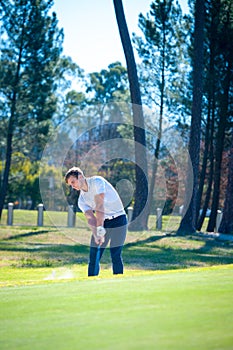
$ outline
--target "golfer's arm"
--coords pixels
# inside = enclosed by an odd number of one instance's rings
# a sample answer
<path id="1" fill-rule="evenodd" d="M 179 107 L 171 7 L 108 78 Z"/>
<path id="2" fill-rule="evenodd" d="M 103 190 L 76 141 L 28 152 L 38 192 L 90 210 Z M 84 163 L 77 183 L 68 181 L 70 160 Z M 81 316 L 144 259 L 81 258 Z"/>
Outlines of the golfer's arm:
<path id="1" fill-rule="evenodd" d="M 97 226 L 96 221 L 97 221 L 95 216 L 92 210 L 88 210 L 85 212 L 85 216 L 87 220 L 87 222 L 92 231 L 93 234 L 96 235 L 96 228 Z"/>
<path id="2" fill-rule="evenodd" d="M 96 224 L 97 228 L 99 226 L 103 226 L 104 222 L 104 193 L 101 193 L 95 196 L 95 208 Z"/>

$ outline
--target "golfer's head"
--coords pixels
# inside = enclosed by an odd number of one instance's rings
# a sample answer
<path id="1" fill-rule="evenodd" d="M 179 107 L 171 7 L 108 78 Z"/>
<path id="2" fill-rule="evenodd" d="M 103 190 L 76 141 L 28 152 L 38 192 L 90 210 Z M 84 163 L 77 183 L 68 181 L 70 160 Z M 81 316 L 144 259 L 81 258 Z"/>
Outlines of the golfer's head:
<path id="1" fill-rule="evenodd" d="M 73 168 L 69 169 L 65 175 L 65 182 L 73 188 L 77 190 L 80 190 L 82 184 L 85 179 L 83 172 L 80 168 L 76 167 L 71 167 Z"/>

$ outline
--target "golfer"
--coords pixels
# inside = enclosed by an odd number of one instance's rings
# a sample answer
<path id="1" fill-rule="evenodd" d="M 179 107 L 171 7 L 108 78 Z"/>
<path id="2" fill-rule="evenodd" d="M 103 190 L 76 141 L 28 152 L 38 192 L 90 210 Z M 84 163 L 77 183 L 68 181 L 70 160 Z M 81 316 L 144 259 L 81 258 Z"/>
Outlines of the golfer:
<path id="1" fill-rule="evenodd" d="M 92 232 L 90 247 L 90 251 L 88 269 L 88 276 L 95 276 L 99 274 L 100 265 L 99 264 L 100 260 L 107 245 L 110 241 L 110 251 L 112 263 L 113 274 L 123 274 L 122 248 L 126 237 L 127 225 L 127 217 L 121 200 L 117 192 L 111 184 L 104 178 L 100 176 L 85 177 L 82 170 L 77 167 L 73 167 L 68 170 L 65 176 L 66 183 L 74 189 L 81 192 L 80 193 L 78 201 L 78 206 L 85 215 Z"/>

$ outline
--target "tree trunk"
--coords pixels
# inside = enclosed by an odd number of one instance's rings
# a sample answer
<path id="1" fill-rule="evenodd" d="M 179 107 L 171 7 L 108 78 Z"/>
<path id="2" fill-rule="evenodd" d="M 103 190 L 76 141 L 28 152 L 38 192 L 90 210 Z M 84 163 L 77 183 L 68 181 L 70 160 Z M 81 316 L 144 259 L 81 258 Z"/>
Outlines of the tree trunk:
<path id="1" fill-rule="evenodd" d="M 215 157 L 214 184 L 213 197 L 211 209 L 211 213 L 208 224 L 207 229 L 208 232 L 213 232 L 215 228 L 216 223 L 216 219 L 219 202 L 220 189 L 221 175 L 222 155 L 224 147 L 224 143 L 225 133 L 227 123 L 228 111 L 228 105 L 229 93 L 231 78 L 231 66 L 229 63 L 227 70 L 223 85 L 224 91 L 222 98 L 220 112 L 219 128 L 218 129 Z"/>
<path id="2" fill-rule="evenodd" d="M 12 153 L 12 148 L 13 128 L 13 114 L 10 118 L 9 123 L 7 137 L 6 157 L 3 179 L 1 188 L 0 205 L 0 219 L 1 219 L 4 206 L 5 199 L 7 192 L 8 184 L 10 169 Z"/>
<path id="3" fill-rule="evenodd" d="M 186 196 L 184 208 L 186 212 L 177 231 L 178 234 L 188 234 L 196 231 L 196 206 L 198 186 L 199 157 L 200 147 L 201 122 L 202 100 L 202 90 L 203 56 L 204 30 L 204 23 L 205 9 L 204 0 L 196 0 L 195 7 L 195 20 L 194 43 L 194 53 L 193 76 L 193 94 L 192 115 L 190 136 L 189 145 L 189 151 L 192 164 L 189 163 L 186 185 Z M 190 189 L 189 178 L 192 178 L 193 173 L 193 188 Z M 188 203 L 190 192 L 191 191 L 191 201 Z"/>
<path id="4" fill-rule="evenodd" d="M 196 214 L 196 222 L 198 222 L 199 215 L 201 207 L 201 203 L 203 192 L 205 182 L 207 165 L 208 159 L 209 150 L 210 142 L 210 111 L 209 109 L 208 113 L 206 129 L 205 138 L 205 143 L 203 155 L 203 159 L 201 168 L 199 184 L 197 197 Z"/>
<path id="5" fill-rule="evenodd" d="M 126 60 L 129 81 L 132 106 L 133 113 L 134 129 L 135 153 L 135 162 L 136 182 L 135 201 L 133 215 L 133 220 L 129 228 L 132 229 L 143 230 L 147 229 L 147 219 L 145 212 L 147 209 L 148 183 L 147 178 L 148 178 L 147 165 L 145 132 L 141 96 L 139 85 L 136 65 L 132 46 L 124 13 L 122 0 L 113 0 L 118 27 L 123 48 Z"/>
<path id="6" fill-rule="evenodd" d="M 164 104 L 164 100 L 165 78 L 165 49 L 166 41 L 165 30 L 164 28 L 163 35 L 163 40 L 162 61 L 161 81 L 160 100 L 160 105 L 159 122 L 158 133 L 154 156 L 152 168 L 152 172 L 150 184 L 149 189 L 147 213 L 146 212 L 147 217 L 147 221 L 148 220 L 150 213 L 153 197 L 154 190 L 156 179 L 160 149 L 162 134 L 163 114 Z"/>
<path id="7" fill-rule="evenodd" d="M 24 28 L 22 32 L 21 44 L 18 57 L 17 68 L 15 78 L 14 88 L 11 105 L 11 113 L 8 126 L 7 135 L 6 156 L 6 160 L 5 165 L 2 185 L 1 189 L 0 204 L 0 220 L 2 216 L 2 211 L 4 206 L 5 198 L 7 193 L 8 185 L 10 170 L 12 154 L 12 144 L 14 129 L 14 125 L 16 110 L 17 96 L 20 72 L 22 57 L 23 44 Z"/>
<path id="8" fill-rule="evenodd" d="M 233 219 L 232 221 L 233 215 L 233 200 L 232 202 L 233 194 L 233 127 L 232 130 L 232 140 L 229 159 L 228 172 L 228 181 L 225 200 L 222 220 L 219 228 L 219 232 L 222 233 L 229 234 L 233 234 Z"/>
<path id="9" fill-rule="evenodd" d="M 207 64 L 208 70 L 208 111 L 206 128 L 205 139 L 205 148 L 204 152 L 199 184 L 197 206 L 197 228 L 199 232 L 205 219 L 207 209 L 209 204 L 212 187 L 213 175 L 213 164 L 214 160 L 213 153 L 214 122 L 215 118 L 215 110 L 216 102 L 215 104 L 216 93 L 215 89 L 216 83 L 215 65 L 216 53 L 216 44 L 217 28 L 219 21 L 219 7 L 217 12 L 215 5 L 211 12 L 210 45 L 210 58 Z M 201 207 L 201 203 L 206 174 L 208 154 L 210 158 L 210 168 L 208 188 L 207 190 L 206 197 L 200 218 L 199 219 L 199 214 Z"/>
<path id="10" fill-rule="evenodd" d="M 200 231 L 204 221 L 209 204 L 211 196 L 213 179 L 214 167 L 214 151 L 213 147 L 214 129 L 214 114 L 215 108 L 213 103 L 212 112 L 211 128 L 210 141 L 210 146 L 209 157 L 210 165 L 209 172 L 208 183 L 206 192 L 206 196 L 204 202 L 203 209 L 202 207 L 202 212 L 198 220 L 197 226 L 197 230 Z"/>

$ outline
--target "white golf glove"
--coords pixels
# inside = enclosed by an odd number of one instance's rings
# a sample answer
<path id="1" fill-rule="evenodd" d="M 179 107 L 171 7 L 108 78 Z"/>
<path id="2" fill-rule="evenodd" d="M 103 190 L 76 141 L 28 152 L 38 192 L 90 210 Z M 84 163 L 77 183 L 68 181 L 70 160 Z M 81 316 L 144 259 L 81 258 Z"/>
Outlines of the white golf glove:
<path id="1" fill-rule="evenodd" d="M 104 227 L 102 226 L 98 226 L 97 229 L 97 236 L 101 237 L 105 237 L 104 236 L 106 233 L 106 231 Z"/>
<path id="2" fill-rule="evenodd" d="M 96 242 L 98 245 L 102 245 L 105 241 L 105 236 L 104 238 L 106 231 L 103 226 L 99 226 L 97 227 L 96 236 Z"/>

